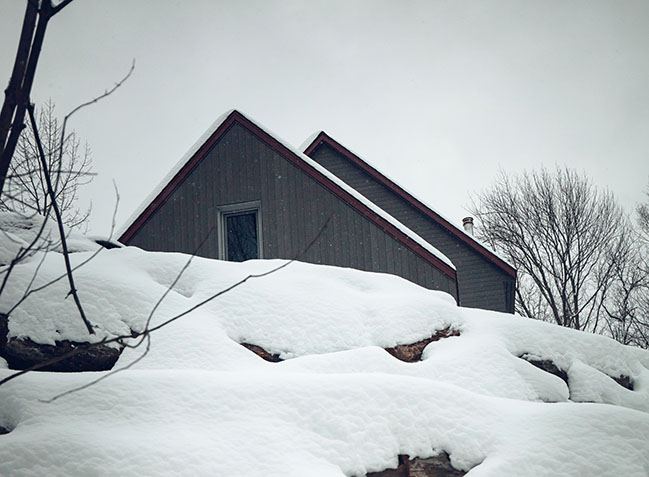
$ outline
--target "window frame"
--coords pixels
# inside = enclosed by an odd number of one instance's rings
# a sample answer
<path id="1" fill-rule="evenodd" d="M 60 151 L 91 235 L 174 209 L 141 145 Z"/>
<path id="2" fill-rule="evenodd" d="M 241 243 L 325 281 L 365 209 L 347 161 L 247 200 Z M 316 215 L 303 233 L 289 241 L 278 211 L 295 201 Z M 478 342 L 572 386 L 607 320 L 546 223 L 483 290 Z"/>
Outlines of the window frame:
<path id="1" fill-rule="evenodd" d="M 261 201 L 252 201 L 229 204 L 217 207 L 218 254 L 220 260 L 228 261 L 227 252 L 227 225 L 226 220 L 228 216 L 239 215 L 254 212 L 256 216 L 257 237 L 258 259 L 263 259 L 263 253 L 262 222 L 261 215 Z"/>

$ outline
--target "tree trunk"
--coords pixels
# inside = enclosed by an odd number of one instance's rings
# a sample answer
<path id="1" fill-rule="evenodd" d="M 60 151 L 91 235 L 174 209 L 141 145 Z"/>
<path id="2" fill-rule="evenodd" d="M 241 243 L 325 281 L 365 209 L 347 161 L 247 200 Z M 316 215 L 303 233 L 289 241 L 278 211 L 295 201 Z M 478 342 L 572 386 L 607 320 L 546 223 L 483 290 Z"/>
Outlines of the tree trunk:
<path id="1" fill-rule="evenodd" d="M 38 22 L 32 43 L 29 50 L 29 56 L 23 78 L 18 78 L 14 81 L 20 81 L 21 85 L 17 88 L 15 96 L 14 117 L 9 129 L 9 136 L 4 145 L 0 159 L 0 197 L 1 197 L 6 177 L 13 154 L 21 132 L 24 127 L 24 119 L 27 105 L 30 99 L 30 94 L 34 79 L 39 57 L 42 47 L 48 22 L 52 15 L 53 9 L 51 2 L 48 0 L 42 2 L 38 15 Z M 29 10 L 32 3 L 28 2 L 26 17 L 31 16 Z M 18 53 L 17 59 L 24 60 Z M 21 72 L 21 66 L 16 69 Z"/>

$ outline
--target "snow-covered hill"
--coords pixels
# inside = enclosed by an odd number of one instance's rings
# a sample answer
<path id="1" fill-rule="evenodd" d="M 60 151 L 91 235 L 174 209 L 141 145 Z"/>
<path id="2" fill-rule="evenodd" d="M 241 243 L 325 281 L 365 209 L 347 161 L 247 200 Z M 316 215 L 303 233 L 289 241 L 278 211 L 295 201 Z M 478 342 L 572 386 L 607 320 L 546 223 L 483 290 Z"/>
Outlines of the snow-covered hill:
<path id="1" fill-rule="evenodd" d="M 358 476 L 396 466 L 398 456 L 427 457 L 446 451 L 454 467 L 474 476 L 649 476 L 649 352 L 620 345 L 612 340 L 510 315 L 456 307 L 450 296 L 420 287 L 395 276 L 295 262 L 270 275 L 250 280 L 152 334 L 150 354 L 132 367 L 86 389 L 46 402 L 51 398 L 106 374 L 33 372 L 0 386 L 0 426 L 11 432 L 0 436 L 0 475 L 207 475 Z M 93 340 L 143 330 L 151 311 L 189 259 L 187 255 L 144 252 L 134 247 L 102 251 L 75 272 L 80 297 L 97 333 Z M 47 344 L 62 340 L 89 340 L 71 299 L 66 300 L 67 282 L 61 280 L 28 298 L 10 316 L 9 335 Z M 151 327 L 176 315 L 251 274 L 260 274 L 281 265 L 282 261 L 251 261 L 240 264 L 195 258 L 151 318 Z M 0 312 L 6 312 L 25 292 L 62 275 L 62 255 L 55 251 L 45 254 L 38 252 L 14 269 L 0 300 Z M 5 215 L 0 243 L 0 262 L 4 263 L 34 234 L 34 224 L 18 226 Z M 386 352 L 385 348 L 417 342 L 448 328 L 460 334 L 429 343 L 418 363 L 402 362 Z M 97 247 L 93 241 L 73 235 L 73 265 L 85 261 Z M 267 362 L 238 343 L 254 344 L 279 357 L 282 362 Z M 528 361 L 551 362 L 566 373 L 568 382 L 533 365 Z M 144 349 L 125 349 L 115 368 L 131 364 Z M 612 379 L 629 376 L 633 390 L 626 389 Z M 0 379 L 13 373 L 0 359 Z"/>

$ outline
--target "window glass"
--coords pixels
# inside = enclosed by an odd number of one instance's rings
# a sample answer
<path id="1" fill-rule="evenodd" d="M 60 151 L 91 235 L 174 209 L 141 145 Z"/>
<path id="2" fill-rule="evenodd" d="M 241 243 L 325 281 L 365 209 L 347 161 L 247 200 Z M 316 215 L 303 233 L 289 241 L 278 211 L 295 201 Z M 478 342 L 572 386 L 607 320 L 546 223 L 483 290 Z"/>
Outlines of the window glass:
<path id="1" fill-rule="evenodd" d="M 255 211 L 239 214 L 225 215 L 227 254 L 226 260 L 230 261 L 241 262 L 246 260 L 259 258 L 258 238 L 257 229 L 257 213 Z"/>

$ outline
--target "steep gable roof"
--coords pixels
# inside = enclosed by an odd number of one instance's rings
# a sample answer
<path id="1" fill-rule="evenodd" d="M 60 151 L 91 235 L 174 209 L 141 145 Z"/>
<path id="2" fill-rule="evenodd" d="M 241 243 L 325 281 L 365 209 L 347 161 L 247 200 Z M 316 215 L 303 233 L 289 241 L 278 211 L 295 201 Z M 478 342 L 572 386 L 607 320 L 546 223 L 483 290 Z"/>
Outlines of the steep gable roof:
<path id="1" fill-rule="evenodd" d="M 139 207 L 118 233 L 120 242 L 127 243 L 155 212 L 169 197 L 205 156 L 210 149 L 221 139 L 234 124 L 242 126 L 257 138 L 357 211 L 366 217 L 409 249 L 430 263 L 447 276 L 455 280 L 456 272 L 453 263 L 441 252 L 400 222 L 339 179 L 309 157 L 288 145 L 260 125 L 236 110 L 231 110 L 219 118 L 188 151 L 160 184 Z"/>
<path id="2" fill-rule="evenodd" d="M 315 136 L 304 149 L 304 154 L 310 156 L 320 144 L 325 144 L 333 149 L 395 194 L 408 202 L 416 209 L 443 228 L 450 234 L 458 239 L 509 275 L 515 278 L 517 270 L 500 257 L 450 222 L 407 191 L 335 140 L 323 131 L 316 134 Z"/>

